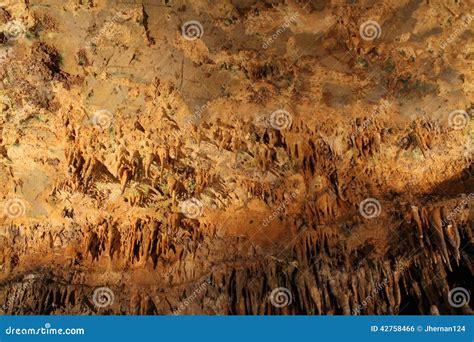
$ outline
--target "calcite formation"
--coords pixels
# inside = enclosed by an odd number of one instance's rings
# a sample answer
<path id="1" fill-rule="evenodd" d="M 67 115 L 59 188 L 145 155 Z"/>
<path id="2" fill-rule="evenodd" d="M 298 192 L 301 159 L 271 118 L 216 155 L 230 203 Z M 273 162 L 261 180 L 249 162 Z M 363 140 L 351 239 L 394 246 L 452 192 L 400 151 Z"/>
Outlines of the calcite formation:
<path id="1" fill-rule="evenodd" d="M 225 0 L 17 0 L 0 2 L 0 271 L 0 302 L 2 314 L 136 314 L 140 315 L 197 314 L 322 314 L 472 314 L 474 163 L 473 47 L 472 6 L 468 1 L 385 0 L 381 1 Z"/>

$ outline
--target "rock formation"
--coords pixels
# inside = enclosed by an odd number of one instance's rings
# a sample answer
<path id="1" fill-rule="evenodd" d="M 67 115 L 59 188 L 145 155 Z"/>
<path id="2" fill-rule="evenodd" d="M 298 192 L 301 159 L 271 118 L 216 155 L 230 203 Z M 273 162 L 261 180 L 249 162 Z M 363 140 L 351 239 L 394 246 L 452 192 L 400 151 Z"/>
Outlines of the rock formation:
<path id="1" fill-rule="evenodd" d="M 3 314 L 225 314 L 472 314 L 474 200 L 473 43 L 472 14 L 469 2 L 393 1 L 195 0 L 21 0 L 0 2 L 0 111 L 0 304 Z M 461 305 L 454 292 L 462 289 Z"/>

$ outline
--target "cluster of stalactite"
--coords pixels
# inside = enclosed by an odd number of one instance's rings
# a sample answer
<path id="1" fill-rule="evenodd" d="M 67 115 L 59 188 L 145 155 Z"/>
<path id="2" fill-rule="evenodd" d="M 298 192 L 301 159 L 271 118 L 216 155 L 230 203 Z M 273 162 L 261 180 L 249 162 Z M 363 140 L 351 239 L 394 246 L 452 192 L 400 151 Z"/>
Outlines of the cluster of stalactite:
<path id="1" fill-rule="evenodd" d="M 85 255 L 93 262 L 105 257 L 113 261 L 115 260 L 126 265 L 150 265 L 153 269 L 164 268 L 164 264 L 172 264 L 194 254 L 203 239 L 202 228 L 198 221 L 186 219 L 181 213 L 170 214 L 168 221 L 163 223 L 149 218 L 143 219 L 136 219 L 129 225 L 121 227 L 114 226 L 110 221 L 105 221 L 89 232 L 85 238 Z"/>
<path id="2" fill-rule="evenodd" d="M 107 312 L 113 313 L 166 314 L 179 310 L 183 313 L 261 314 L 398 314 L 408 307 L 411 313 L 435 313 L 456 311 L 446 303 L 446 294 L 458 281 L 456 274 L 467 270 L 472 252 L 472 223 L 466 217 L 467 201 L 461 208 L 453 206 L 412 207 L 396 215 L 405 219 L 386 252 L 379 256 L 370 254 L 375 248 L 370 240 L 354 249 L 346 246 L 346 231 L 364 223 L 357 211 L 357 205 L 366 195 L 363 179 L 355 179 L 335 166 L 341 161 L 340 148 L 327 137 L 312 135 L 306 124 L 296 121 L 290 129 L 281 131 L 244 121 L 232 126 L 216 122 L 190 127 L 197 145 L 208 142 L 220 152 L 244 153 L 254 159 L 259 172 L 271 172 L 277 179 L 271 182 L 246 176 L 236 178 L 236 184 L 252 198 L 260 198 L 272 209 L 286 202 L 280 218 L 297 239 L 290 250 L 281 255 L 276 252 L 253 249 L 250 255 L 239 255 L 239 242 L 217 241 L 215 225 L 199 219 L 191 219 L 170 207 L 163 208 L 159 219 L 152 215 L 132 216 L 126 222 L 110 217 L 94 223 L 75 222 L 73 209 L 63 209 L 63 216 L 70 223 L 60 226 L 10 226 L 2 239 L 7 240 L 2 255 L 4 269 L 11 272 L 22 263 L 25 256 L 74 244 L 78 246 L 66 261 L 71 273 L 67 284 L 57 280 L 54 269 L 50 276 L 29 279 L 27 287 L 20 279 L 3 284 L 5 309 L 10 313 Z M 65 117 L 67 142 L 66 161 L 72 179 L 56 185 L 51 196 L 62 190 L 83 191 L 94 197 L 99 193 L 90 192 L 96 182 L 117 182 L 131 206 L 146 207 L 152 193 L 176 205 L 179 199 L 200 195 L 210 189 L 225 188 L 226 175 L 217 175 L 211 168 L 191 166 L 185 155 L 184 136 L 176 134 L 166 142 L 157 142 L 152 138 L 164 134 L 136 123 L 131 131 L 117 125 L 112 143 L 105 138 L 102 128 L 79 126 Z M 117 292 L 117 303 L 106 309 L 98 309 L 90 304 L 90 294 L 94 287 L 80 282 L 82 271 L 74 269 L 84 264 L 97 271 L 113 265 L 122 271 L 142 268 L 161 277 L 160 288 L 137 284 L 126 290 L 121 285 L 110 284 Z M 373 123 L 344 141 L 343 148 L 355 150 L 354 158 L 365 158 L 378 152 L 383 136 L 378 125 Z M 430 124 L 415 123 L 400 148 L 419 147 L 423 153 L 431 149 Z M 281 287 L 288 289 L 291 303 L 282 307 L 274 306 L 269 298 L 272 290 Z M 295 169 L 284 169 L 280 159 L 293 161 L 303 184 L 292 183 L 282 175 L 294 173 Z M 137 184 L 147 184 L 153 190 L 130 195 L 130 190 Z M 142 148 L 127 143 L 123 137 L 135 134 Z M 222 251 L 226 247 L 231 257 L 220 264 Z M 292 211 L 287 206 L 288 194 L 294 192 Z M 202 282 L 208 284 L 196 294 L 196 285 Z M 469 306 L 459 310 L 470 311 Z"/>
<path id="3" fill-rule="evenodd" d="M 157 142 L 153 139 L 164 134 L 157 130 L 140 127 L 124 133 L 124 128 L 114 128 L 114 134 L 111 142 L 100 128 L 75 124 L 68 118 L 64 119 L 68 144 L 66 152 L 66 161 L 70 175 L 69 185 L 72 189 L 93 193 L 95 182 L 107 182 L 120 183 L 122 193 L 132 205 L 147 206 L 151 197 L 171 198 L 171 203 L 176 204 L 177 199 L 199 195 L 206 190 L 212 189 L 224 197 L 228 195 L 220 189 L 223 175 L 218 175 L 212 167 L 190 165 L 190 161 L 184 158 L 184 135 L 177 134 L 167 141 Z M 191 133 L 197 137 L 198 143 L 204 137 L 219 150 L 226 150 L 232 153 L 232 166 L 240 154 L 245 154 L 254 160 L 253 167 L 260 173 L 270 173 L 280 179 L 295 170 L 285 168 L 277 159 L 277 152 L 284 154 L 286 159 L 295 161 L 297 167 L 302 167 L 306 181 L 311 184 L 315 177 L 324 178 L 318 189 L 321 202 L 328 202 L 328 198 L 342 197 L 341 182 L 331 160 L 335 156 L 330 146 L 321 138 L 313 138 L 306 129 L 306 138 L 302 140 L 303 128 L 296 127 L 284 133 L 274 129 L 258 127 L 253 122 L 243 122 L 233 127 L 216 122 L 193 128 Z M 253 197 L 261 197 L 269 206 L 282 200 L 281 192 L 273 188 L 271 183 L 260 181 L 258 177 L 244 177 L 237 177 L 238 184 Z M 128 143 L 124 136 L 135 135 L 140 146 Z M 332 209 L 324 209 L 322 215 L 331 216 Z M 250 138 L 245 144 L 243 136 Z M 235 175 L 240 176 L 238 169 Z"/>
<path id="4" fill-rule="evenodd" d="M 122 227 L 107 220 L 91 228 L 82 238 L 83 246 L 70 263 L 70 270 L 62 273 L 64 279 L 58 280 L 57 270 L 32 270 L 2 285 L 4 291 L 3 310 L 11 314 L 60 313 L 171 314 L 177 310 L 181 313 L 226 314 L 388 314 L 410 313 L 435 314 L 440 312 L 473 313 L 469 305 L 457 309 L 449 305 L 447 295 L 450 289 L 465 282 L 472 276 L 472 221 L 468 220 L 468 210 L 443 207 L 420 208 L 412 207 L 406 213 L 406 219 L 392 238 L 392 244 L 382 256 L 377 255 L 376 248 L 370 240 L 354 249 L 345 245 L 344 232 L 340 226 L 308 227 L 289 248 L 280 253 L 267 254 L 254 251 L 241 256 L 229 246 L 229 250 L 234 257 L 220 262 L 215 258 L 219 248 L 229 244 L 220 245 L 210 226 L 201 226 L 198 221 L 180 217 L 161 222 L 148 218 L 135 220 L 128 225 Z M 109 308 L 96 308 L 90 300 L 94 286 L 81 284 L 85 273 L 75 266 L 89 264 L 96 273 L 109 263 L 122 268 L 147 269 L 150 274 L 161 274 L 161 286 L 129 285 L 109 284 L 115 295 L 115 302 Z M 279 307 L 272 304 L 271 293 L 276 288 L 286 288 L 288 292 L 285 305 Z M 56 238 L 47 233 L 31 234 L 31 246 L 39 247 L 41 238 L 53 245 Z M 26 243 L 18 229 L 10 228 L 11 245 L 17 248 Z M 215 263 L 210 263 L 205 257 L 212 257 Z"/>
<path id="5" fill-rule="evenodd" d="M 468 287 L 473 274 L 472 215 L 468 218 L 471 197 L 457 200 L 428 195 L 412 199 L 382 180 L 392 148 L 397 149 L 397 162 L 405 151 L 420 152 L 427 162 L 432 151 L 439 150 L 447 136 L 459 137 L 449 126 L 441 127 L 432 117 L 397 123 L 391 120 L 393 114 L 404 114 L 398 104 L 408 91 L 423 100 L 425 94 L 441 94 L 434 77 L 420 75 L 428 61 L 423 54 L 399 53 L 387 43 L 372 45 L 357 36 L 359 17 L 357 6 L 342 6 L 321 54 L 305 53 L 292 61 L 292 55 L 269 55 L 230 40 L 224 51 L 214 51 L 209 34 L 198 42 L 208 54 L 181 44 L 178 36 L 170 50 L 184 48 L 176 56 L 183 55 L 179 86 L 171 67 L 161 76 L 166 67 L 148 68 L 155 74 L 145 82 L 135 82 L 136 71 L 125 77 L 114 74 L 112 57 L 105 59 L 101 52 L 121 48 L 112 55 L 122 54 L 127 42 L 114 41 L 115 48 L 105 43 L 124 22 L 138 24 L 149 47 L 157 42 L 144 5 L 134 14 L 111 9 L 115 14 L 100 28 L 100 17 L 87 31 L 93 39 L 77 48 L 77 76 L 63 72 L 62 57 L 52 44 L 41 42 L 40 27 L 48 31 L 55 25 L 54 15 L 30 18 L 36 25 L 27 29 L 36 39 L 23 48 L 24 55 L 7 56 L 8 68 L 0 68 L 0 75 L 10 100 L 0 110 L 11 113 L 0 121 L 0 158 L 8 159 L 9 177 L 22 169 L 8 157 L 16 153 L 9 145 L 22 143 L 23 126 L 4 126 L 21 103 L 48 114 L 47 121 L 59 145 L 65 144 L 64 156 L 57 156 L 53 173 L 56 183 L 45 200 L 46 216 L 6 218 L 0 236 L 0 268 L 8 280 L 0 284 L 0 303 L 4 312 L 13 314 L 94 313 L 136 314 L 332 314 L 473 313 L 468 305 L 457 309 L 447 303 L 447 293 L 455 286 Z M 375 99 L 363 98 L 338 108 L 328 105 L 331 91 L 325 91 L 327 83 L 351 83 L 362 94 L 381 83 L 385 89 L 374 108 L 367 108 Z M 205 75 L 240 76 L 241 87 L 225 86 L 202 97 L 185 90 L 198 65 Z M 258 2 L 253 6 L 237 5 L 225 33 L 235 24 L 254 23 L 244 18 L 249 13 L 263 15 L 280 7 Z M 274 247 L 268 247 L 243 231 L 262 216 L 270 217 L 268 230 Z M 370 196 L 383 203 L 380 217 L 371 220 L 359 215 L 359 203 Z M 339 61 L 351 69 L 350 74 L 330 68 L 321 60 L 340 51 L 341 43 L 352 53 Z M 99 309 L 91 299 L 95 287 L 107 286 L 116 294 L 114 303 Z M 100 93 L 99 78 L 130 95 L 116 106 L 113 96 L 93 100 Z M 205 209 L 203 214 L 192 219 L 179 210 L 181 202 L 191 198 L 199 200 Z M 126 69 L 132 70 L 150 54 L 137 48 Z M 272 303 L 272 290 L 286 288 L 285 306 Z M 388 239 L 373 239 L 369 232 L 374 226 L 388 235 Z M 357 243 L 348 243 L 364 227 L 370 236 Z M 78 8 L 100 9 L 107 18 L 107 10 L 90 1 Z M 195 99 L 209 101 L 189 117 Z M 243 227 L 226 226 L 219 220 L 228 216 Z M 90 200 L 89 205 L 71 205 L 73 196 Z M 470 165 L 465 178 L 473 177 L 472 154 L 464 154 Z M 5 9 L 0 10 L 4 24 L 15 17 Z M 287 40 L 291 51 L 297 51 L 298 39 Z M 14 192 L 22 188 L 21 174 L 15 181 Z M 275 111 L 283 113 L 283 125 L 274 118 Z M 113 106 L 110 111 L 94 107 L 100 103 Z M 67 70 L 75 70 L 72 59 L 67 61 Z M 438 167 L 437 178 L 449 174 Z M 449 171 L 460 170 L 460 162 Z M 0 43 L 7 48 L 3 33 Z M 392 220 L 403 221 L 394 226 Z"/>

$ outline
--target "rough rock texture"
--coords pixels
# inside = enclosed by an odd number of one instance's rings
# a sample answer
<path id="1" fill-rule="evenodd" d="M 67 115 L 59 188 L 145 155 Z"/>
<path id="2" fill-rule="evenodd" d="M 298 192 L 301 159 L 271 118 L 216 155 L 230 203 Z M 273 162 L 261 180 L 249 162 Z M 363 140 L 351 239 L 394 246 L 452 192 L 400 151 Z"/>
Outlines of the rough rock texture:
<path id="1" fill-rule="evenodd" d="M 383 1 L 122 0 L 5 0 L 0 11 L 0 111 L 0 304 L 6 314 L 473 314 L 471 302 L 453 306 L 452 289 L 463 288 L 468 295 L 473 291 L 474 164 L 473 45 L 472 8 L 468 1 L 387 0 Z M 364 30 L 369 19 L 377 24 Z"/>

